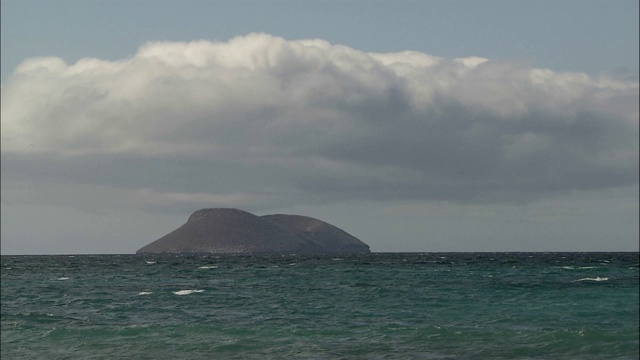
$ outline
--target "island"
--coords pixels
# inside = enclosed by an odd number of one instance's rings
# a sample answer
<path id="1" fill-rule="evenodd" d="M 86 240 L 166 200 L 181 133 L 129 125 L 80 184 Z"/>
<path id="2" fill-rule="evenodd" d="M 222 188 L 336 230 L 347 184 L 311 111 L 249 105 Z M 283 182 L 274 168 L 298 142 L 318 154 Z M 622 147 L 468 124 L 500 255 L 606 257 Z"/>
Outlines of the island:
<path id="1" fill-rule="evenodd" d="M 206 253 L 223 254 L 363 254 L 370 253 L 369 246 L 355 237 L 332 225 L 314 218 L 297 215 L 285 215 L 281 214 L 258 216 L 242 210 L 227 208 L 201 209 L 193 213 L 185 224 L 168 234 L 138 250 L 135 254 L 202 254 Z"/>

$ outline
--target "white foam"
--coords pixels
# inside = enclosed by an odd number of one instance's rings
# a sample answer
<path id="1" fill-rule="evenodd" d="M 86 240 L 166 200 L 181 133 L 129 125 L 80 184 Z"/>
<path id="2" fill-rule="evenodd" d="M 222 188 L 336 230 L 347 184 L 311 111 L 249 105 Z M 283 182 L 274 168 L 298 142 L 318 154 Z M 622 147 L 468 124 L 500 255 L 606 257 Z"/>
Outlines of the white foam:
<path id="1" fill-rule="evenodd" d="M 143 291 L 138 294 L 139 295 L 149 295 L 153 293 L 149 291 L 148 291 Z"/>
<path id="2" fill-rule="evenodd" d="M 205 291 L 203 290 L 178 290 L 180 291 L 172 292 L 176 295 L 188 295 L 194 293 L 200 293 Z"/>
<path id="3" fill-rule="evenodd" d="M 564 269 L 571 270 L 575 268 L 572 266 L 565 266 L 561 267 Z"/>
<path id="4" fill-rule="evenodd" d="M 583 278 L 575 281 L 605 281 L 610 280 L 606 277 L 597 277 L 595 278 Z"/>
<path id="5" fill-rule="evenodd" d="M 61 281 L 67 280 L 70 278 L 68 277 L 59 277 L 61 278 L 57 278 L 56 280 Z"/>
<path id="6" fill-rule="evenodd" d="M 215 266 L 201 266 L 197 268 L 199 269 L 215 269 L 219 267 L 217 266 L 213 265 Z"/>
<path id="7" fill-rule="evenodd" d="M 157 262 L 153 261 L 144 261 L 148 264 L 154 264 Z"/>

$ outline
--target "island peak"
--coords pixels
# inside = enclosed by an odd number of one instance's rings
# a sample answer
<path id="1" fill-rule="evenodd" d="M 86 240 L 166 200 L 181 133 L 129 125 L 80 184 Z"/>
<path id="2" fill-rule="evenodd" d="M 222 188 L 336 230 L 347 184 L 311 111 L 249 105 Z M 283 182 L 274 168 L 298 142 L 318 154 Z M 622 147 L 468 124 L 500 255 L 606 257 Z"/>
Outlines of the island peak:
<path id="1" fill-rule="evenodd" d="M 208 208 L 196 211 L 190 216 L 185 224 L 168 234 L 138 250 L 136 254 L 161 253 L 208 253 L 269 254 L 277 253 L 298 254 L 355 254 L 370 253 L 369 246 L 343 230 L 323 221 L 306 216 L 281 214 L 258 216 L 242 210 L 231 208 Z"/>

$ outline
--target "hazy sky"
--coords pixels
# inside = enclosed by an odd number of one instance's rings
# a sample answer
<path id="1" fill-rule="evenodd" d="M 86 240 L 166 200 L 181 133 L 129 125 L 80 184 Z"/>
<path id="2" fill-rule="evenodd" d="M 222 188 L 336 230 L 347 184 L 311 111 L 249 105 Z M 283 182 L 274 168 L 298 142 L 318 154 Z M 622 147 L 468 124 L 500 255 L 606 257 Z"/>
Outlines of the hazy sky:
<path id="1" fill-rule="evenodd" d="M 638 251 L 638 122 L 638 0 L 599 1 L 180 1 L 58 1 L 2 0 L 1 252 L 7 254 L 130 253 L 182 225 L 193 211 L 207 207 L 235 207 L 258 214 L 291 213 L 315 217 L 334 224 L 369 244 L 373 251 Z"/>

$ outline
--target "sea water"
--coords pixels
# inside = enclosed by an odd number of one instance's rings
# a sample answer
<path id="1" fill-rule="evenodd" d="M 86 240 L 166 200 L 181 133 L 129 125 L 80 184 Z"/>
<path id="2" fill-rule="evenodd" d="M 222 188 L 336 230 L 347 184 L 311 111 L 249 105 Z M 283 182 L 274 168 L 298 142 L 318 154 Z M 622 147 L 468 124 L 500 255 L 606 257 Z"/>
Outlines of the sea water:
<path id="1" fill-rule="evenodd" d="M 639 359 L 639 253 L 378 253 L 358 256 L 148 256 L 126 255 L 29 256 L 1 256 L 1 359 L 423 359 Z"/>

